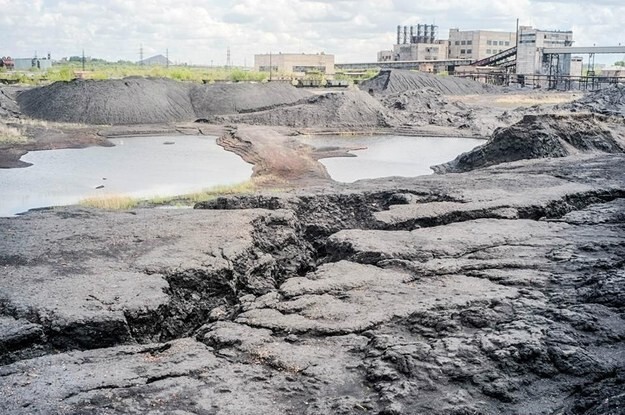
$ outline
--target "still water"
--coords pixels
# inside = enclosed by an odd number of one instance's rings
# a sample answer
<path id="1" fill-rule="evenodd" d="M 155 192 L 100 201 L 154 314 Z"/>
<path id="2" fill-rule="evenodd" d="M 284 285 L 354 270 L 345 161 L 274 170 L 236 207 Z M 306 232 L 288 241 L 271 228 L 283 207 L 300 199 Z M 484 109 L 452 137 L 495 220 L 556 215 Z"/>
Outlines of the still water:
<path id="1" fill-rule="evenodd" d="M 350 152 L 358 157 L 340 158 L 331 158 L 319 160 L 324 165 L 333 179 L 340 182 L 352 182 L 362 179 L 395 176 L 411 177 L 432 174 L 430 166 L 450 161 L 462 153 L 468 151 L 486 142 L 478 139 L 456 138 L 410 137 L 400 136 L 357 136 L 353 137 L 337 136 L 318 136 L 303 139 L 304 143 L 317 147 L 347 146 L 354 147 L 366 147 L 366 149 Z"/>
<path id="2" fill-rule="evenodd" d="M 115 147 L 93 147 L 82 149 L 68 149 L 31 152 L 22 157 L 23 161 L 34 163 L 30 167 L 18 169 L 0 169 L 0 216 L 9 216 L 33 208 L 49 206 L 74 204 L 85 198 L 94 196 L 121 195 L 136 197 L 172 196 L 199 191 L 213 186 L 238 183 L 248 180 L 252 173 L 252 167 L 235 154 L 226 151 L 216 144 L 216 137 L 190 136 L 135 137 L 111 139 Z"/>

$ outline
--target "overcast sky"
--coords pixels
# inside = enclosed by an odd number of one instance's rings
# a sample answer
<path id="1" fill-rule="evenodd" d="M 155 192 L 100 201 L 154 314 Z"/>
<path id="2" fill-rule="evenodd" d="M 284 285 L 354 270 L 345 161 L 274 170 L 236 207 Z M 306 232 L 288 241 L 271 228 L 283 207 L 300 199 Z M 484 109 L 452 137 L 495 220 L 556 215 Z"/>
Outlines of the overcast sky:
<path id="1" fill-rule="evenodd" d="M 138 60 L 141 43 L 146 57 L 169 51 L 170 59 L 177 62 L 222 65 L 226 63 L 227 47 L 231 49 L 232 63 L 236 65 L 252 65 L 254 53 L 281 52 L 334 53 L 338 62 L 375 62 L 377 51 L 390 48 L 395 41 L 396 25 L 415 25 L 419 23 L 436 23 L 439 27 L 439 38 L 447 39 L 449 28 L 515 31 L 517 16 L 522 24 L 546 29 L 573 30 L 576 46 L 625 44 L 625 0 L 554 1 L 542 0 L 499 0 L 495 1 L 459 0 L 240 0 L 227 1 L 207 0 L 0 0 L 0 54 L 16 57 L 31 57 L 36 52 L 41 56 L 50 51 L 55 58 L 80 54 L 83 47 L 88 56 L 114 60 Z M 612 56 L 607 61 L 623 60 L 625 56 Z"/>

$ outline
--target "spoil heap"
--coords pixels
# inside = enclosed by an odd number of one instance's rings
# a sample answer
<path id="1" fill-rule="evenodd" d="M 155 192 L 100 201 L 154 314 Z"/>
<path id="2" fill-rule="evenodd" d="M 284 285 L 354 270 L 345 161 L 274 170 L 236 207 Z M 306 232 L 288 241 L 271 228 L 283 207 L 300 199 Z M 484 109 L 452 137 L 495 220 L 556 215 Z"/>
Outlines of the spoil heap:
<path id="1" fill-rule="evenodd" d="M 25 91 L 17 97 L 23 113 L 31 117 L 52 121 L 91 124 L 104 124 L 119 125 L 163 123 L 185 121 L 192 121 L 198 118 L 249 111 L 260 108 L 265 109 L 294 102 L 309 97 L 310 93 L 295 88 L 286 84 L 229 84 L 197 85 L 187 84 L 167 79 L 133 77 L 120 80 L 76 80 L 68 82 L 57 82 L 51 85 Z"/>
<path id="2" fill-rule="evenodd" d="M 92 124 L 121 124 L 164 123 L 185 120 L 191 120 L 195 117 L 189 96 L 189 86 L 169 79 L 143 78 L 134 77 L 121 80 L 75 80 L 68 82 L 57 82 L 48 86 L 26 90 L 17 97 L 23 113 L 33 118 L 53 121 Z"/>
<path id="3" fill-rule="evenodd" d="M 393 121 L 389 116 L 385 107 L 379 102 L 364 92 L 355 90 L 333 93 L 311 97 L 290 105 L 285 105 L 261 111 L 251 113 L 209 118 L 205 121 L 219 123 L 241 123 L 257 125 L 286 126 L 300 128 L 364 128 L 387 127 L 391 126 Z"/>
<path id="4" fill-rule="evenodd" d="M 509 127 L 497 129 L 489 141 L 485 144 L 459 156 L 455 160 L 431 168 L 437 173 L 463 172 L 507 162 L 526 159 L 563 157 L 574 154 L 603 152 L 608 153 L 625 153 L 625 125 L 622 121 L 618 123 L 606 123 L 607 119 L 603 117 L 585 114 L 575 115 L 526 115 L 522 121 Z"/>
<path id="5" fill-rule="evenodd" d="M 204 118 L 214 115 L 234 114 L 253 110 L 266 109 L 285 104 L 290 104 L 310 96 L 309 92 L 296 88 L 289 84 L 283 83 L 252 84 L 247 83 L 240 84 L 226 84 L 200 85 L 193 87 L 190 94 L 193 108 L 198 118 Z"/>
<path id="6" fill-rule="evenodd" d="M 564 109 L 582 111 L 588 111 L 608 115 L 625 116 L 625 85 L 617 84 L 608 88 L 590 93 L 578 100 L 570 104 L 562 107 Z"/>
<path id="7" fill-rule="evenodd" d="M 416 90 L 426 88 L 431 88 L 445 95 L 482 94 L 496 91 L 495 87 L 471 80 L 454 77 L 442 77 L 426 73 L 403 70 L 383 70 L 375 77 L 360 84 L 360 88 L 365 91 L 375 94 L 391 94 L 400 93 L 409 90 Z"/>

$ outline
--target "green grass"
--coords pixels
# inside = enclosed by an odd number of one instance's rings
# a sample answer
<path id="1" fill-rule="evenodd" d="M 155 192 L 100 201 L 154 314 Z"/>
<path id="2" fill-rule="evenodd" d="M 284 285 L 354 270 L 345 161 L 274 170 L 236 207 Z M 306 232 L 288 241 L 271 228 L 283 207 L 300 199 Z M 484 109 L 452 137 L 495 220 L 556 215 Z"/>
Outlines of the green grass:
<path id="1" fill-rule="evenodd" d="M 269 79 L 269 74 L 264 72 L 249 71 L 236 68 L 216 68 L 181 66 L 164 67 L 160 66 L 145 66 L 129 64 L 112 64 L 99 63 L 95 64 L 88 64 L 85 68 L 85 78 L 101 80 L 106 79 L 119 79 L 131 76 L 167 78 L 182 81 L 202 82 L 227 81 L 251 81 L 262 82 Z M 0 73 L 1 79 L 15 80 L 22 84 L 34 85 L 59 81 L 69 81 L 77 77 L 76 73 L 82 71 L 81 65 L 76 63 L 61 65 L 55 65 L 47 71 L 33 70 L 24 72 L 6 73 Z"/>

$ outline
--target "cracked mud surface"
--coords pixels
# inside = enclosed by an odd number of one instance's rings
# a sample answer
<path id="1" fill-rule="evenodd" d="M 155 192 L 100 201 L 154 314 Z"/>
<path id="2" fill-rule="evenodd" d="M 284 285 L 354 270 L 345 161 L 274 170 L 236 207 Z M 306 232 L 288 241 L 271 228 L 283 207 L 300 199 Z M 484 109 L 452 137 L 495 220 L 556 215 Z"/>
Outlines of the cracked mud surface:
<path id="1" fill-rule="evenodd" d="M 19 218 L 0 218 L 0 395 L 0 412 L 16 414 L 253 414 L 621 414 L 625 407 L 625 156 L 603 154 L 516 162 L 467 173 L 404 179 L 390 178 L 287 193 L 222 198 L 196 206 L 194 211 L 156 210 L 105 213 L 71 207 L 31 213 Z"/>

